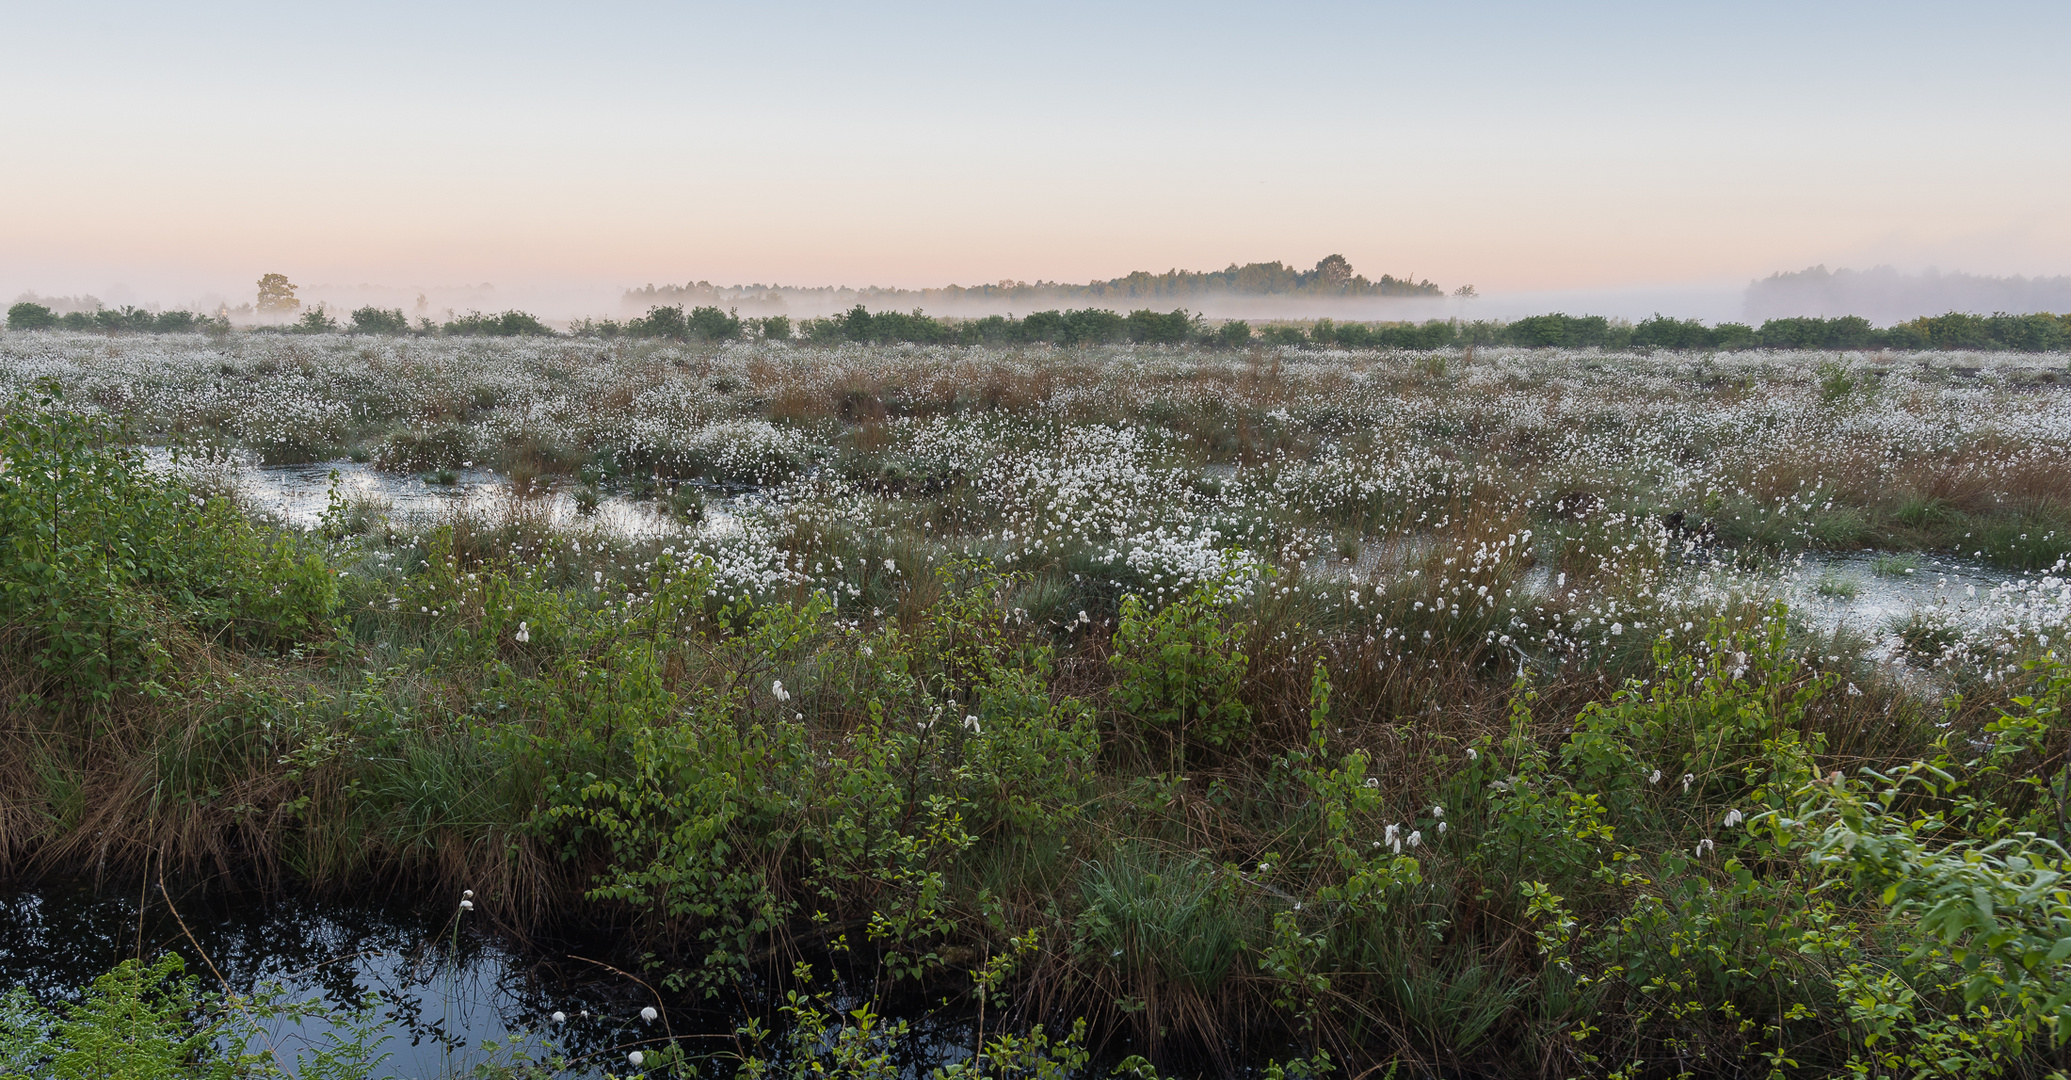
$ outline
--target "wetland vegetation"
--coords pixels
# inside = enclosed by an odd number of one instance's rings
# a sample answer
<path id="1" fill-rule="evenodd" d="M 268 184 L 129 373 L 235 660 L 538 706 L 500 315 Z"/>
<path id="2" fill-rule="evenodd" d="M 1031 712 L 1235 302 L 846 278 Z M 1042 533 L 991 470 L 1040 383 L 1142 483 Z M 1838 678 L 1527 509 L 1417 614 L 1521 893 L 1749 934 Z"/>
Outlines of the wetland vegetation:
<path id="1" fill-rule="evenodd" d="M 2060 352 L 1653 349 L 1568 341 L 1376 347 L 1307 328 L 1302 342 L 916 343 L 846 331 L 830 344 L 639 337 L 176 334 L 119 337 L 53 330 L 0 334 L 0 695 L 0 871 L 15 881 L 185 882 L 321 896 L 393 891 L 448 899 L 454 918 L 518 940 L 601 934 L 668 1015 L 714 1001 L 739 1010 L 724 1039 L 638 1029 L 577 1061 L 484 1056 L 468 1068 L 499 1072 L 1082 1075 L 1927 1075 L 2050 1074 L 2071 993 L 2071 897 L 2064 892 L 2071 497 L 2071 369 Z M 66 1006 L 17 993 L 0 1013 L 0 1068 L 52 1075 L 155 1031 L 159 1072 L 380 1074 L 379 1050 L 353 1028 L 297 1063 L 253 1037 L 251 1006 L 144 955 Z M 433 510 L 342 484 L 307 518 L 252 497 L 253 471 L 315 464 L 438 481 L 494 478 Z M 1954 565 L 1988 581 L 1922 593 L 1874 621 L 1814 614 Z M 935 1015 L 963 1025 L 918 1059 L 909 1044 Z"/>

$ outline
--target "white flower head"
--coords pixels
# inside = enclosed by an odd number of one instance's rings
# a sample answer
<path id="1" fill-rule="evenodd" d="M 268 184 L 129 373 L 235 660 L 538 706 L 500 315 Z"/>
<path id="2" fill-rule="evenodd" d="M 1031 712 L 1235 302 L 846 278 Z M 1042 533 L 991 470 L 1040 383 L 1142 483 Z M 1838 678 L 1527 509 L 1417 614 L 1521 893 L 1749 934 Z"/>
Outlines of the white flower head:
<path id="1" fill-rule="evenodd" d="M 472 900 L 464 899 L 459 902 L 459 907 L 461 911 L 471 911 L 474 906 Z"/>
<path id="2" fill-rule="evenodd" d="M 786 690 L 780 680 L 773 680 L 771 687 L 771 694 L 779 701 L 789 701 L 791 697 L 790 693 Z"/>
<path id="3" fill-rule="evenodd" d="M 558 1025 L 566 1022 L 567 1018 L 566 1013 L 558 1010 L 549 1015 L 551 1022 Z"/>
<path id="4" fill-rule="evenodd" d="M 1448 828 L 1448 823 L 1441 820 L 1436 824 L 1436 831 L 1438 835 L 1443 836 L 1446 832 Z"/>
<path id="5" fill-rule="evenodd" d="M 1662 777 L 1662 772 L 1658 768 L 1652 771 L 1648 781 L 1651 784 L 1658 784 Z"/>
<path id="6" fill-rule="evenodd" d="M 527 621 L 521 620 L 519 628 L 515 635 L 515 640 L 520 643 L 524 643 L 529 642 L 530 637 L 529 627 Z"/>
<path id="7" fill-rule="evenodd" d="M 629 1053 L 627 1057 L 628 1062 L 634 1067 L 638 1068 L 642 1066 L 644 1062 L 644 1054 L 640 1051 L 636 1050 Z"/>
<path id="8" fill-rule="evenodd" d="M 1377 789 L 1380 785 L 1378 777 L 1369 777 L 1364 782 L 1364 786 L 1369 789 Z"/>
<path id="9" fill-rule="evenodd" d="M 1709 838 L 1704 838 L 1699 841 L 1696 847 L 1696 854 L 1701 857 L 1711 852 L 1715 849 L 1715 844 L 1713 840 Z"/>
<path id="10" fill-rule="evenodd" d="M 1423 840 L 1422 834 L 1420 830 L 1415 830 L 1408 834 L 1406 841 L 1409 847 L 1414 848 L 1419 847 Z"/>
<path id="11" fill-rule="evenodd" d="M 1682 787 L 1685 794 L 1688 793 L 1695 779 L 1694 774 L 1686 773 L 1682 778 Z"/>
<path id="12" fill-rule="evenodd" d="M 1723 826 L 1730 828 L 1738 825 L 1744 820 L 1744 816 L 1742 812 L 1736 808 L 1728 810 L 1723 819 Z"/>
<path id="13" fill-rule="evenodd" d="M 964 726 L 970 731 L 975 734 L 982 734 L 979 717 L 975 715 L 967 715 L 964 720 Z"/>
<path id="14" fill-rule="evenodd" d="M 474 890 L 468 889 L 463 891 L 463 899 L 471 899 L 474 895 Z"/>
<path id="15" fill-rule="evenodd" d="M 1443 805 L 1433 805 L 1431 808 L 1431 815 L 1436 819 L 1443 819 L 1445 816 L 1445 811 Z"/>
<path id="16" fill-rule="evenodd" d="M 642 1007 L 640 1014 L 641 1018 L 644 1022 L 653 1023 L 658 1017 L 658 1011 L 652 1006 Z"/>
<path id="17" fill-rule="evenodd" d="M 884 569 L 887 571 L 896 571 L 896 564 L 894 560 L 890 558 L 886 558 L 883 562 Z"/>
<path id="18" fill-rule="evenodd" d="M 1386 826 L 1384 830 L 1384 842 L 1391 845 L 1396 843 L 1399 835 L 1400 829 L 1399 825 L 1391 823 Z"/>

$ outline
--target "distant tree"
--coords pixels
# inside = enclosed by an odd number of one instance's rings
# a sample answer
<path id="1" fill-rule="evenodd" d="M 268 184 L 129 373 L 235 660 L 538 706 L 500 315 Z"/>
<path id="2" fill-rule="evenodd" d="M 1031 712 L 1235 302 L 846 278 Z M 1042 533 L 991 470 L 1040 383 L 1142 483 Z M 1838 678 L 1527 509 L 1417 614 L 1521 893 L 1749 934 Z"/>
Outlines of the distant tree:
<path id="1" fill-rule="evenodd" d="M 7 316 L 7 325 L 10 330 L 32 330 L 49 328 L 57 325 L 60 319 L 51 309 L 43 305 L 31 302 L 19 302 L 9 308 Z"/>
<path id="2" fill-rule="evenodd" d="M 1452 294 L 1455 298 L 1470 299 L 1477 298 L 1478 294 L 1472 284 L 1465 284 L 1455 289 Z"/>
<path id="3" fill-rule="evenodd" d="M 295 295 L 297 286 L 289 282 L 285 275 L 277 273 L 268 273 L 258 280 L 257 310 L 263 313 L 285 313 L 297 310 L 302 306 Z"/>
<path id="4" fill-rule="evenodd" d="M 1353 276 L 1353 269 L 1348 260 L 1341 254 L 1331 254 L 1320 260 L 1315 267 L 1315 283 L 1319 291 L 1328 292 L 1340 291 L 1349 284 Z"/>
<path id="5" fill-rule="evenodd" d="M 293 332 L 306 334 L 333 333 L 339 329 L 339 325 L 335 319 L 331 317 L 321 304 L 303 314 L 293 327 Z"/>
<path id="6" fill-rule="evenodd" d="M 770 340 L 789 341 L 792 336 L 792 323 L 788 316 L 778 315 L 764 318 L 760 322 L 761 333 L 764 338 Z"/>

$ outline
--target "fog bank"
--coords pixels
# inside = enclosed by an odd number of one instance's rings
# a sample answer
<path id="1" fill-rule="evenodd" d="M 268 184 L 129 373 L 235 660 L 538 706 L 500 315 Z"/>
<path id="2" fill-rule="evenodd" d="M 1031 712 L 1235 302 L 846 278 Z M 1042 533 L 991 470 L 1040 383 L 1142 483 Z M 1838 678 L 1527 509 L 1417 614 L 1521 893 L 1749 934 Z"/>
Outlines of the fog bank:
<path id="1" fill-rule="evenodd" d="M 2071 312 L 2071 276 L 2043 277 L 1992 277 L 1932 269 L 1908 274 L 1886 265 L 1862 271 L 1847 269 L 1829 271 L 1823 265 L 1796 272 L 1780 272 L 1747 285 L 1741 313 L 1751 323 L 1779 317 L 1859 315 L 1878 325 L 1890 325 L 1923 316 L 1957 312 L 1985 315 L 2003 313 Z"/>

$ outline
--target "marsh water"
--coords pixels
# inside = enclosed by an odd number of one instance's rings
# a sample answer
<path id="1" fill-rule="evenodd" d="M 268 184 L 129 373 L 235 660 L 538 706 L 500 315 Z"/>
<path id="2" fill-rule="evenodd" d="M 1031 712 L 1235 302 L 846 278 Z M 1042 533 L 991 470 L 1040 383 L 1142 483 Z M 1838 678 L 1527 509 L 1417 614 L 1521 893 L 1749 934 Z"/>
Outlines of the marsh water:
<path id="1" fill-rule="evenodd" d="M 388 1058 L 386 1069 L 400 1076 L 454 1075 L 491 1057 L 568 1055 L 581 1065 L 654 1037 L 656 1029 L 639 1021 L 640 986 L 595 966 L 542 952 L 524 954 L 457 916 L 458 906 L 415 904 L 395 898 L 353 900 L 238 896 L 174 890 L 169 898 L 153 883 L 132 889 L 74 883 L 37 886 L 0 894 L 0 983 L 25 988 L 48 1004 L 75 998 L 81 989 L 125 959 L 179 953 L 202 989 L 267 994 L 280 1003 L 314 1002 L 333 1010 L 353 1010 L 374 995 L 371 1018 Z M 328 1034 L 343 1032 L 320 1020 L 262 1022 L 268 1039 L 291 1061 L 297 1049 L 324 1045 Z M 560 1025 L 550 1019 L 557 1009 L 571 1019 Z M 501 1052 L 484 1051 L 485 1043 L 500 1044 Z"/>
<path id="2" fill-rule="evenodd" d="M 596 961 L 614 954 L 610 938 L 514 940 L 459 909 L 453 898 L 265 896 L 173 887 L 163 895 L 157 883 L 98 886 L 74 882 L 0 890 L 0 988 L 22 987 L 50 1006 L 76 999 L 93 980 L 126 959 L 178 953 L 203 992 L 224 989 L 285 1004 L 314 1003 L 341 1020 L 261 1020 L 265 1039 L 285 1060 L 351 1034 L 342 1024 L 345 1013 L 370 1002 L 366 1019 L 387 1058 L 374 1075 L 418 1078 L 466 1076 L 482 1065 L 560 1061 L 554 1074 L 573 1077 L 628 1073 L 626 1053 L 643 1048 L 649 1054 L 673 1037 L 693 1056 L 733 1054 L 746 1047 L 735 1031 L 752 1012 L 765 1028 L 781 1028 L 781 1015 L 736 996 L 731 1000 L 656 993 L 644 982 Z M 953 1008 L 935 1012 L 908 1001 L 900 1011 L 912 1028 L 895 1050 L 910 1076 L 965 1058 L 971 1045 L 968 1018 Z M 832 999 L 843 1010 L 863 1001 L 843 990 Z M 640 1017 L 648 1005 L 665 1011 L 655 1022 Z M 773 1040 L 764 1051 L 778 1057 L 784 1048 Z"/>

